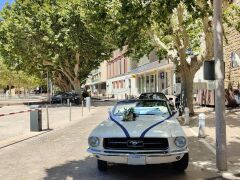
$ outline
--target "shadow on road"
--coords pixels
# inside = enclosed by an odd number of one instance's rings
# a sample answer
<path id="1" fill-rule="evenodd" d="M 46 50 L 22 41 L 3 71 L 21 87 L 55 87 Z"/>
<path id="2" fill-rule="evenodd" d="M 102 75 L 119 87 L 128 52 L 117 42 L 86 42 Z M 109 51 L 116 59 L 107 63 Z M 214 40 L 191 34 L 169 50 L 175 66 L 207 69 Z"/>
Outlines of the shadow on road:
<path id="1" fill-rule="evenodd" d="M 207 154 L 206 149 L 204 145 L 198 141 L 196 137 L 189 137 L 190 145 L 189 143 L 190 153 L 190 163 L 188 168 L 185 173 L 180 173 L 174 170 L 171 165 L 167 164 L 158 165 L 136 166 L 120 165 L 114 164 L 110 166 L 107 172 L 99 172 L 97 168 L 96 158 L 89 156 L 84 159 L 76 161 L 70 161 L 64 164 L 50 168 L 45 170 L 47 175 L 46 174 L 45 180 L 60 179 L 71 179 L 75 180 L 82 179 L 102 179 L 106 180 L 111 179 L 131 180 L 135 179 L 142 180 L 146 179 L 157 180 L 161 179 L 174 180 L 184 180 L 207 179 L 223 179 L 220 174 L 216 173 L 214 160 Z"/>
<path id="2" fill-rule="evenodd" d="M 171 179 L 192 179 L 191 177 L 187 178 L 187 173 L 179 173 L 173 170 L 170 165 L 155 165 L 139 166 L 117 165 L 110 165 L 107 172 L 99 172 L 97 169 L 96 159 L 92 157 L 87 157 L 86 159 L 77 161 L 71 161 L 65 164 L 51 168 L 46 170 L 47 176 L 43 179 L 47 180 L 52 179 L 65 179 L 69 178 L 74 180 L 81 179 L 124 179 L 124 180 L 131 179 L 159 179 L 159 177 L 170 180 Z"/>

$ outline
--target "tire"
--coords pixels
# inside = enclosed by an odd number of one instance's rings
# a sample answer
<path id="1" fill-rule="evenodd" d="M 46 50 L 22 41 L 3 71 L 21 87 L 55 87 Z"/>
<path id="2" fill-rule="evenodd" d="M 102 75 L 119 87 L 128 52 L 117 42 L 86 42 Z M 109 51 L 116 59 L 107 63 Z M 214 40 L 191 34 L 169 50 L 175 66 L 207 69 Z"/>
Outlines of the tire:
<path id="1" fill-rule="evenodd" d="M 187 152 L 182 158 L 182 159 L 178 161 L 173 163 L 174 169 L 180 172 L 182 172 L 186 170 L 188 166 L 189 160 L 189 155 Z"/>
<path id="2" fill-rule="evenodd" d="M 97 161 L 98 170 L 103 172 L 106 171 L 107 171 L 108 165 L 107 167 L 107 162 L 106 161 L 98 160 Z"/>

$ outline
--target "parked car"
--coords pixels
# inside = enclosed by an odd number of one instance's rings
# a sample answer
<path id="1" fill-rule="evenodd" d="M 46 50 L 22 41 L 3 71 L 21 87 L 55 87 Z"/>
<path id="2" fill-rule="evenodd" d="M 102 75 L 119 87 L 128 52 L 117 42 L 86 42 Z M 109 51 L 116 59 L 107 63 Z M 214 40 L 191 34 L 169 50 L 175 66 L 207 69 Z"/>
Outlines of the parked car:
<path id="1" fill-rule="evenodd" d="M 172 96 L 167 97 L 164 93 L 158 92 L 154 92 L 150 93 L 144 93 L 140 94 L 139 99 L 154 99 L 158 100 L 159 99 L 168 101 L 170 106 L 172 110 L 175 110 L 175 98 Z"/>
<path id="2" fill-rule="evenodd" d="M 51 102 L 51 103 L 55 104 L 53 103 L 61 103 L 66 104 L 68 99 L 69 99 L 71 103 L 78 104 L 80 103 L 80 97 L 77 93 L 69 92 L 61 92 L 57 94 L 52 97 Z"/>
<path id="3" fill-rule="evenodd" d="M 109 118 L 98 125 L 91 133 L 88 139 L 89 146 L 88 151 L 94 155 L 97 159 L 97 163 L 99 171 L 106 171 L 108 167 L 108 163 L 115 163 L 133 165 L 160 164 L 165 163 L 171 163 L 176 170 L 183 171 L 188 167 L 189 155 L 187 145 L 187 139 L 183 130 L 169 106 L 168 102 L 165 100 L 146 100 L 138 99 L 136 100 L 131 100 L 119 101 L 109 112 Z"/>

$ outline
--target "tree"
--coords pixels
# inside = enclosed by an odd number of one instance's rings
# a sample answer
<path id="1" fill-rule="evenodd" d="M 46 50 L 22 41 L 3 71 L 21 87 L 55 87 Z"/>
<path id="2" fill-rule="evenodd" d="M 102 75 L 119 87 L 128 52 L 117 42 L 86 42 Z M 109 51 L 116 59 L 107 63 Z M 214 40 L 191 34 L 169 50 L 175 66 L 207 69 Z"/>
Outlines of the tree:
<path id="1" fill-rule="evenodd" d="M 9 87 L 9 91 L 13 86 L 14 87 L 19 91 L 20 91 L 20 88 L 24 88 L 24 92 L 25 90 L 26 89 L 30 90 L 28 89 L 34 88 L 42 84 L 43 83 L 42 80 L 39 79 L 34 76 L 31 76 L 27 74 L 22 71 L 17 71 L 10 69 L 0 60 L 0 87 L 6 89 L 4 88 Z M 11 91 L 8 92 L 10 92 L 10 97 L 11 95 Z"/>
<path id="2" fill-rule="evenodd" d="M 73 1 L 53 1 L 55 0 L 39 1 L 29 0 L 23 1 L 17 0 L 11 7 L 7 7 L 1 12 L 0 33 L 0 52 L 7 64 L 24 70 L 31 74 L 37 74 L 40 78 L 40 72 L 45 70 L 50 71 L 54 71 L 55 79 L 57 80 L 57 84 L 68 83 L 73 87 L 75 91 L 80 92 L 80 87 L 81 83 L 88 75 L 91 71 L 99 66 L 100 62 L 106 59 L 110 56 L 110 46 L 103 41 L 104 36 L 87 26 L 82 17 L 84 13 L 81 10 L 81 2 L 72 0 Z M 63 84 L 62 87 L 67 85 Z"/>
<path id="3" fill-rule="evenodd" d="M 225 8 L 224 14 L 223 18 L 224 18 L 225 25 L 227 25 L 227 27 L 233 27 L 238 31 L 240 32 L 240 6 L 236 4 L 232 3 L 234 4 L 227 5 Z"/>
<path id="4" fill-rule="evenodd" d="M 141 1 L 137 0 L 86 0 L 85 3 L 86 13 L 89 19 L 103 28 L 104 27 L 107 33 L 107 37 L 119 47 L 128 46 L 128 55 L 139 58 L 146 54 L 149 54 L 153 49 L 157 50 L 160 60 L 166 58 L 170 59 L 176 64 L 177 70 L 181 76 L 184 92 L 184 96 L 186 99 L 186 106 L 188 106 L 190 110 L 190 114 L 194 114 L 193 105 L 193 79 L 195 74 L 199 69 L 204 61 L 213 59 L 213 42 L 212 19 L 212 2 L 204 0 L 160 0 L 156 1 L 144 0 Z"/>

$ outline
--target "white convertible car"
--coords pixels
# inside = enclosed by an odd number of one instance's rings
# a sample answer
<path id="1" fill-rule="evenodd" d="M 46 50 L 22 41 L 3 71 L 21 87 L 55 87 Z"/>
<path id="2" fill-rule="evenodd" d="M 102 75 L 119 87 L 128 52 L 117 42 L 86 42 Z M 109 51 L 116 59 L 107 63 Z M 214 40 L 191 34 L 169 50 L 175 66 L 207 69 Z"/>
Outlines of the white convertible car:
<path id="1" fill-rule="evenodd" d="M 88 152 L 92 153 L 97 159 L 99 171 L 106 171 L 109 163 L 118 163 L 132 165 L 161 164 L 164 163 L 171 163 L 176 170 L 183 171 L 188 167 L 189 155 L 188 156 L 187 140 L 184 132 L 178 121 L 176 120 L 176 116 L 169 107 L 168 103 L 164 100 L 127 100 L 118 102 L 109 112 L 109 116 L 108 120 L 104 121 L 95 128 L 90 135 L 88 141 L 89 145 Z"/>

